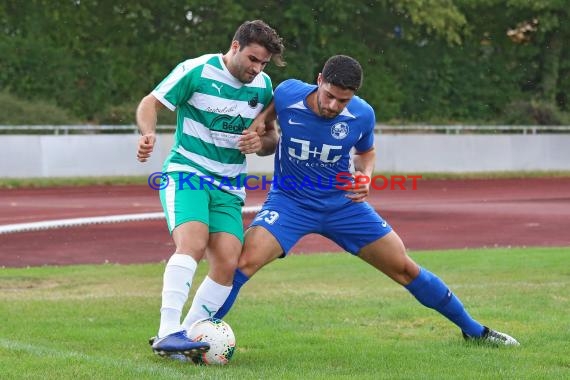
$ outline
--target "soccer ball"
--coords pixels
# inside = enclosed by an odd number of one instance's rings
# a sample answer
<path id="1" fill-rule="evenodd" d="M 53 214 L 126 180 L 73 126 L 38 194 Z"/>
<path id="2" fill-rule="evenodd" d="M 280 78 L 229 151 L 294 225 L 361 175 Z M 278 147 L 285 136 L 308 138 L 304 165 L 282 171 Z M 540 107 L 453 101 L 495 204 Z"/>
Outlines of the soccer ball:
<path id="1" fill-rule="evenodd" d="M 190 328 L 187 333 L 188 337 L 194 341 L 207 342 L 210 344 L 210 349 L 193 360 L 196 364 L 217 365 L 224 365 L 228 363 L 233 355 L 235 350 L 236 344 L 235 336 L 230 326 L 223 320 L 211 317 L 197 321 Z"/>

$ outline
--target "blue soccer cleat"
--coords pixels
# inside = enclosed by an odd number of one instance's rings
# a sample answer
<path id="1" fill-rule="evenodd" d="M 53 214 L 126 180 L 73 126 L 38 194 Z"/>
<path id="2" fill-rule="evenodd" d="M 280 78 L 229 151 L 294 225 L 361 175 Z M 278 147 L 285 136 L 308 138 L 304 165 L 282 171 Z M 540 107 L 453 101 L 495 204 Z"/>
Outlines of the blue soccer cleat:
<path id="1" fill-rule="evenodd" d="M 197 342 L 193 341 L 187 336 L 185 331 L 183 330 L 178 332 L 167 335 L 161 338 L 154 337 L 149 340 L 149 344 L 150 344 L 154 353 L 161 356 L 171 358 L 175 360 L 182 361 L 182 355 L 192 361 L 210 349 L 210 344 L 206 342 Z"/>

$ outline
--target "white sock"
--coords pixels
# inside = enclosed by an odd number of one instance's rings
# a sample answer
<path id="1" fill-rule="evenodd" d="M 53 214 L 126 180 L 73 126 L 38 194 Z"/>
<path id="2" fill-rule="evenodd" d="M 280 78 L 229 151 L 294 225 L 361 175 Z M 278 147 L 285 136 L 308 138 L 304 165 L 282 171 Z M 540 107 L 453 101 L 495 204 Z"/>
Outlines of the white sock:
<path id="1" fill-rule="evenodd" d="M 193 323 L 201 319 L 211 317 L 216 313 L 226 300 L 233 286 L 224 286 L 215 282 L 207 276 L 197 290 L 190 309 L 182 325 L 182 326 L 187 331 Z"/>
<path id="2" fill-rule="evenodd" d="M 162 296 L 161 317 L 158 336 L 163 337 L 172 333 L 182 330 L 180 320 L 183 307 L 187 300 L 189 291 L 197 265 L 196 261 L 190 255 L 180 254 L 173 254 L 169 260 L 164 271 Z"/>

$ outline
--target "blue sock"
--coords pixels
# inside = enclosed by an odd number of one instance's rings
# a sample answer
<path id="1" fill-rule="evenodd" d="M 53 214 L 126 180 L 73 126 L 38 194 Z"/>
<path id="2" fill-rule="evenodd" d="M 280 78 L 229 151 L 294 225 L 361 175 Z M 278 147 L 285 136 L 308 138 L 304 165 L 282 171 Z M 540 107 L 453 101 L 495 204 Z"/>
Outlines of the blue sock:
<path id="1" fill-rule="evenodd" d="M 420 273 L 412 282 L 405 287 L 420 303 L 439 312 L 459 327 L 464 332 L 470 336 L 475 337 L 481 337 L 485 327 L 475 320 L 469 315 L 460 301 L 449 289 L 445 283 L 438 277 L 424 268 L 420 268 Z"/>
<path id="2" fill-rule="evenodd" d="M 249 277 L 237 268 L 234 274 L 233 285 L 229 295 L 224 303 L 216 313 L 214 316 L 214 318 L 222 319 L 230 310 L 234 303 L 242 286 L 249 280 Z"/>

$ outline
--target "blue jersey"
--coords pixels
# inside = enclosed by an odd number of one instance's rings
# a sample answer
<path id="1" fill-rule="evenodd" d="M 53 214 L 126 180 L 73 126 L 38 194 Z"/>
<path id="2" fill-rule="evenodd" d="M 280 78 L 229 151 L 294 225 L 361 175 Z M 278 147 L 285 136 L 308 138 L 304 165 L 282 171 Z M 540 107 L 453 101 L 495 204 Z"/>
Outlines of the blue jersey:
<path id="1" fill-rule="evenodd" d="M 350 152 L 354 148 L 358 151 L 369 151 L 374 145 L 375 114 L 371 106 L 355 95 L 340 114 L 332 119 L 319 116 L 309 108 L 306 99 L 309 94 L 316 90 L 317 86 L 308 84 L 298 80 L 291 79 L 283 82 L 274 90 L 274 102 L 281 133 L 279 144 L 275 156 L 275 166 L 274 179 L 270 195 L 283 195 L 301 202 L 308 207 L 319 209 L 330 206 L 338 206 L 352 201 L 345 197 L 346 193 L 347 179 L 346 173 L 351 171 L 351 161 Z M 345 173 L 342 178 L 340 173 Z"/>

